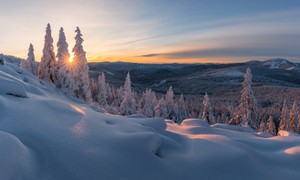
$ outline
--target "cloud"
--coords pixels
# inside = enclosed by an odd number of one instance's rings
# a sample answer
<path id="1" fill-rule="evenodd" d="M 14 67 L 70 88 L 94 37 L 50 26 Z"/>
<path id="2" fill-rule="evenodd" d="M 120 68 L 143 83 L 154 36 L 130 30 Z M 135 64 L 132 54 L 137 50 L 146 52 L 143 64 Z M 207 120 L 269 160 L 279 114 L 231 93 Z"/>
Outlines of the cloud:
<path id="1" fill-rule="evenodd" d="M 173 52 L 160 55 L 166 58 L 175 60 L 178 59 L 200 58 L 222 58 L 227 57 L 225 58 L 253 57 L 295 57 L 300 58 L 300 52 L 293 49 L 287 48 L 273 48 L 275 47 L 270 48 L 248 47 L 244 47 L 238 48 L 223 48 L 205 49 L 187 50 L 185 51 Z"/>
<path id="2" fill-rule="evenodd" d="M 142 55 L 137 57 L 154 57 L 162 55 L 160 54 L 146 54 Z"/>

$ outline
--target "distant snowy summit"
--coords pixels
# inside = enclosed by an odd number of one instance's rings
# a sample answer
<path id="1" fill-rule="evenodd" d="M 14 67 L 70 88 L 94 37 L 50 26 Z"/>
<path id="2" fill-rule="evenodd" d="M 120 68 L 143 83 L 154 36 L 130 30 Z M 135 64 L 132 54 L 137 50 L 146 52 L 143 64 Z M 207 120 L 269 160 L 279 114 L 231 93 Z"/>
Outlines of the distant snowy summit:
<path id="1" fill-rule="evenodd" d="M 295 63 L 291 62 L 286 59 L 276 58 L 272 59 L 270 59 L 263 62 L 263 66 L 267 67 L 271 69 L 279 69 L 290 70 L 294 70 L 299 69 L 299 65 Z"/>

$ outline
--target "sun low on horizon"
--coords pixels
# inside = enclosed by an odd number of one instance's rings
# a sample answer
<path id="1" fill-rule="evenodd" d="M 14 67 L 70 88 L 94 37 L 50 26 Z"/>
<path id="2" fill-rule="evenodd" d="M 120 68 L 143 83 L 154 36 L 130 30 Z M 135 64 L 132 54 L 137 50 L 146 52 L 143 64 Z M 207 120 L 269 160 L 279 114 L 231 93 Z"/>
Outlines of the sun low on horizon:
<path id="1" fill-rule="evenodd" d="M 162 1 L 132 0 L 124 1 L 92 0 L 83 4 L 81 0 L 67 1 L 61 2 L 57 0 L 49 1 L 40 1 L 30 0 L 25 2 L 20 0 L 4 1 L 0 8 L 2 26 L 1 33 L 0 53 L 26 58 L 29 42 L 34 45 L 36 60 L 40 62 L 43 46 L 46 24 L 50 22 L 55 50 L 59 28 L 64 27 L 70 49 L 74 46 L 75 27 L 80 26 L 84 40 L 83 47 L 89 62 L 114 62 L 119 61 L 145 63 L 221 63 L 240 62 L 252 60 L 264 60 L 279 57 L 300 63 L 300 21 L 300 2 L 293 0 L 283 1 L 279 0 L 267 1 L 243 1 L 235 0 L 225 1 L 191 0 L 187 2 L 178 0 L 172 1 Z M 66 14 L 65 9 L 73 9 Z M 71 56 L 68 62 L 72 62 Z"/>
<path id="2" fill-rule="evenodd" d="M 68 60 L 68 61 L 71 65 L 72 64 L 74 56 L 73 52 L 72 54 L 71 52 Z"/>

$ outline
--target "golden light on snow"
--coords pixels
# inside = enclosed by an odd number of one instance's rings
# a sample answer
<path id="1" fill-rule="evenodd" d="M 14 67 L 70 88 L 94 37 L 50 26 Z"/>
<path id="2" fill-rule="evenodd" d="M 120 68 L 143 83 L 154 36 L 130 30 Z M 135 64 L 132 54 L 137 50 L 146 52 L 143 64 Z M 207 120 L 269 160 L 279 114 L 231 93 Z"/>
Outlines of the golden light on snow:
<path id="1" fill-rule="evenodd" d="M 300 154 L 300 146 L 297 146 L 289 148 L 284 151 L 285 153 L 291 155 L 295 155 Z"/>

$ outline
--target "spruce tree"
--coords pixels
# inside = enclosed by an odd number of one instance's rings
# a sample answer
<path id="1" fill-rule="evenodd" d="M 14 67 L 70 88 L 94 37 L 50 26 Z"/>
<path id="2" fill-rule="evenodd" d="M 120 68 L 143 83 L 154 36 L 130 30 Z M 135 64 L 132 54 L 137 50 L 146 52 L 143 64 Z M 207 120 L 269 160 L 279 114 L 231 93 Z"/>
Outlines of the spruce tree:
<path id="1" fill-rule="evenodd" d="M 163 96 L 162 96 L 155 107 L 155 117 L 159 117 L 168 118 L 168 114 L 166 102 Z"/>
<path id="2" fill-rule="evenodd" d="M 201 119 L 206 120 L 209 124 L 213 124 L 214 122 L 213 114 L 212 112 L 210 100 L 208 94 L 206 93 L 204 97 L 203 104 L 203 110 L 202 114 Z"/>
<path id="3" fill-rule="evenodd" d="M 96 98 L 99 92 L 98 88 L 99 90 L 97 83 L 93 78 L 92 80 L 91 78 L 90 83 L 91 96 L 94 101 L 97 101 Z"/>
<path id="4" fill-rule="evenodd" d="M 96 97 L 96 101 L 103 107 L 105 107 L 107 104 L 107 86 L 104 73 L 102 72 L 100 76 L 99 74 L 98 81 L 98 93 Z"/>
<path id="5" fill-rule="evenodd" d="M 259 132 L 265 132 L 266 130 L 266 125 L 264 121 L 262 120 L 260 123 Z"/>
<path id="6" fill-rule="evenodd" d="M 183 94 L 181 94 L 177 104 L 177 122 L 180 123 L 185 119 L 187 118 L 187 113 L 186 109 L 185 102 Z"/>
<path id="7" fill-rule="evenodd" d="M 74 54 L 73 62 L 74 64 L 73 68 L 74 80 L 73 87 L 72 87 L 74 94 L 76 97 L 84 99 L 86 102 L 91 103 L 91 93 L 89 87 L 90 87 L 89 82 L 90 84 L 89 75 L 89 69 L 87 64 L 86 53 L 84 50 L 82 45 L 83 41 L 81 32 L 79 28 L 77 27 L 75 31 L 76 33 L 75 40 L 76 42 L 74 47 L 72 51 Z"/>
<path id="8" fill-rule="evenodd" d="M 234 114 L 232 120 L 231 118 L 230 124 L 235 124 L 239 125 L 240 124 L 245 126 L 249 126 L 255 130 L 258 130 L 259 125 L 258 116 L 258 109 L 257 102 L 254 96 L 251 85 L 252 85 L 252 78 L 251 69 L 247 68 L 243 83 L 243 88 L 241 92 L 241 96 L 240 103 L 238 109 Z"/>
<path id="9" fill-rule="evenodd" d="M 172 89 L 172 86 L 170 86 L 168 91 L 167 91 L 165 99 L 167 111 L 168 116 L 167 118 L 169 119 L 173 119 L 173 121 L 175 117 L 174 100 L 174 93 Z"/>
<path id="10" fill-rule="evenodd" d="M 281 112 L 280 121 L 280 122 L 279 126 L 278 131 L 282 130 L 286 130 L 286 132 L 289 128 L 289 111 L 286 100 L 284 100 Z"/>
<path id="11" fill-rule="evenodd" d="M 155 107 L 157 103 L 157 99 L 155 93 L 150 89 L 146 89 L 146 91 L 142 94 L 142 98 L 140 99 L 139 106 L 139 113 L 146 116 L 147 117 L 154 117 L 155 115 Z"/>
<path id="12" fill-rule="evenodd" d="M 41 79 L 52 82 L 52 83 L 56 84 L 57 80 L 57 75 L 56 66 L 57 68 L 56 62 L 53 44 L 53 39 L 51 33 L 51 29 L 50 24 L 47 24 L 46 31 L 45 39 L 44 44 L 43 53 L 40 64 L 39 65 L 38 75 L 40 79 Z"/>
<path id="13" fill-rule="evenodd" d="M 36 65 L 34 53 L 34 49 L 32 44 L 30 43 L 27 56 L 27 60 L 25 60 L 21 61 L 20 66 L 21 67 L 28 70 L 30 72 L 34 75 L 37 75 Z"/>
<path id="14" fill-rule="evenodd" d="M 296 101 L 295 100 L 292 106 L 292 109 L 290 110 L 289 119 L 289 131 L 290 131 L 294 132 L 299 133 L 298 129 L 299 131 L 298 116 L 298 106 Z"/>
<path id="15" fill-rule="evenodd" d="M 66 41 L 65 32 L 64 34 L 64 30 L 61 26 L 59 33 L 59 39 L 57 43 L 57 56 L 56 54 L 57 60 L 57 72 L 58 76 L 57 87 L 62 88 L 63 91 L 65 92 L 69 92 L 72 87 L 74 82 L 73 78 L 72 69 L 73 63 L 69 62 L 70 55 L 68 49 L 68 44 Z"/>
<path id="16" fill-rule="evenodd" d="M 273 120 L 272 116 L 270 116 L 267 122 L 267 127 L 266 132 L 274 136 L 276 135 L 276 127 Z"/>
<path id="17" fill-rule="evenodd" d="M 134 92 L 132 90 L 131 85 L 130 74 L 128 71 L 124 86 L 124 96 L 120 106 L 120 114 L 123 115 L 128 115 L 135 114 L 136 112 L 136 102 L 134 98 Z"/>

